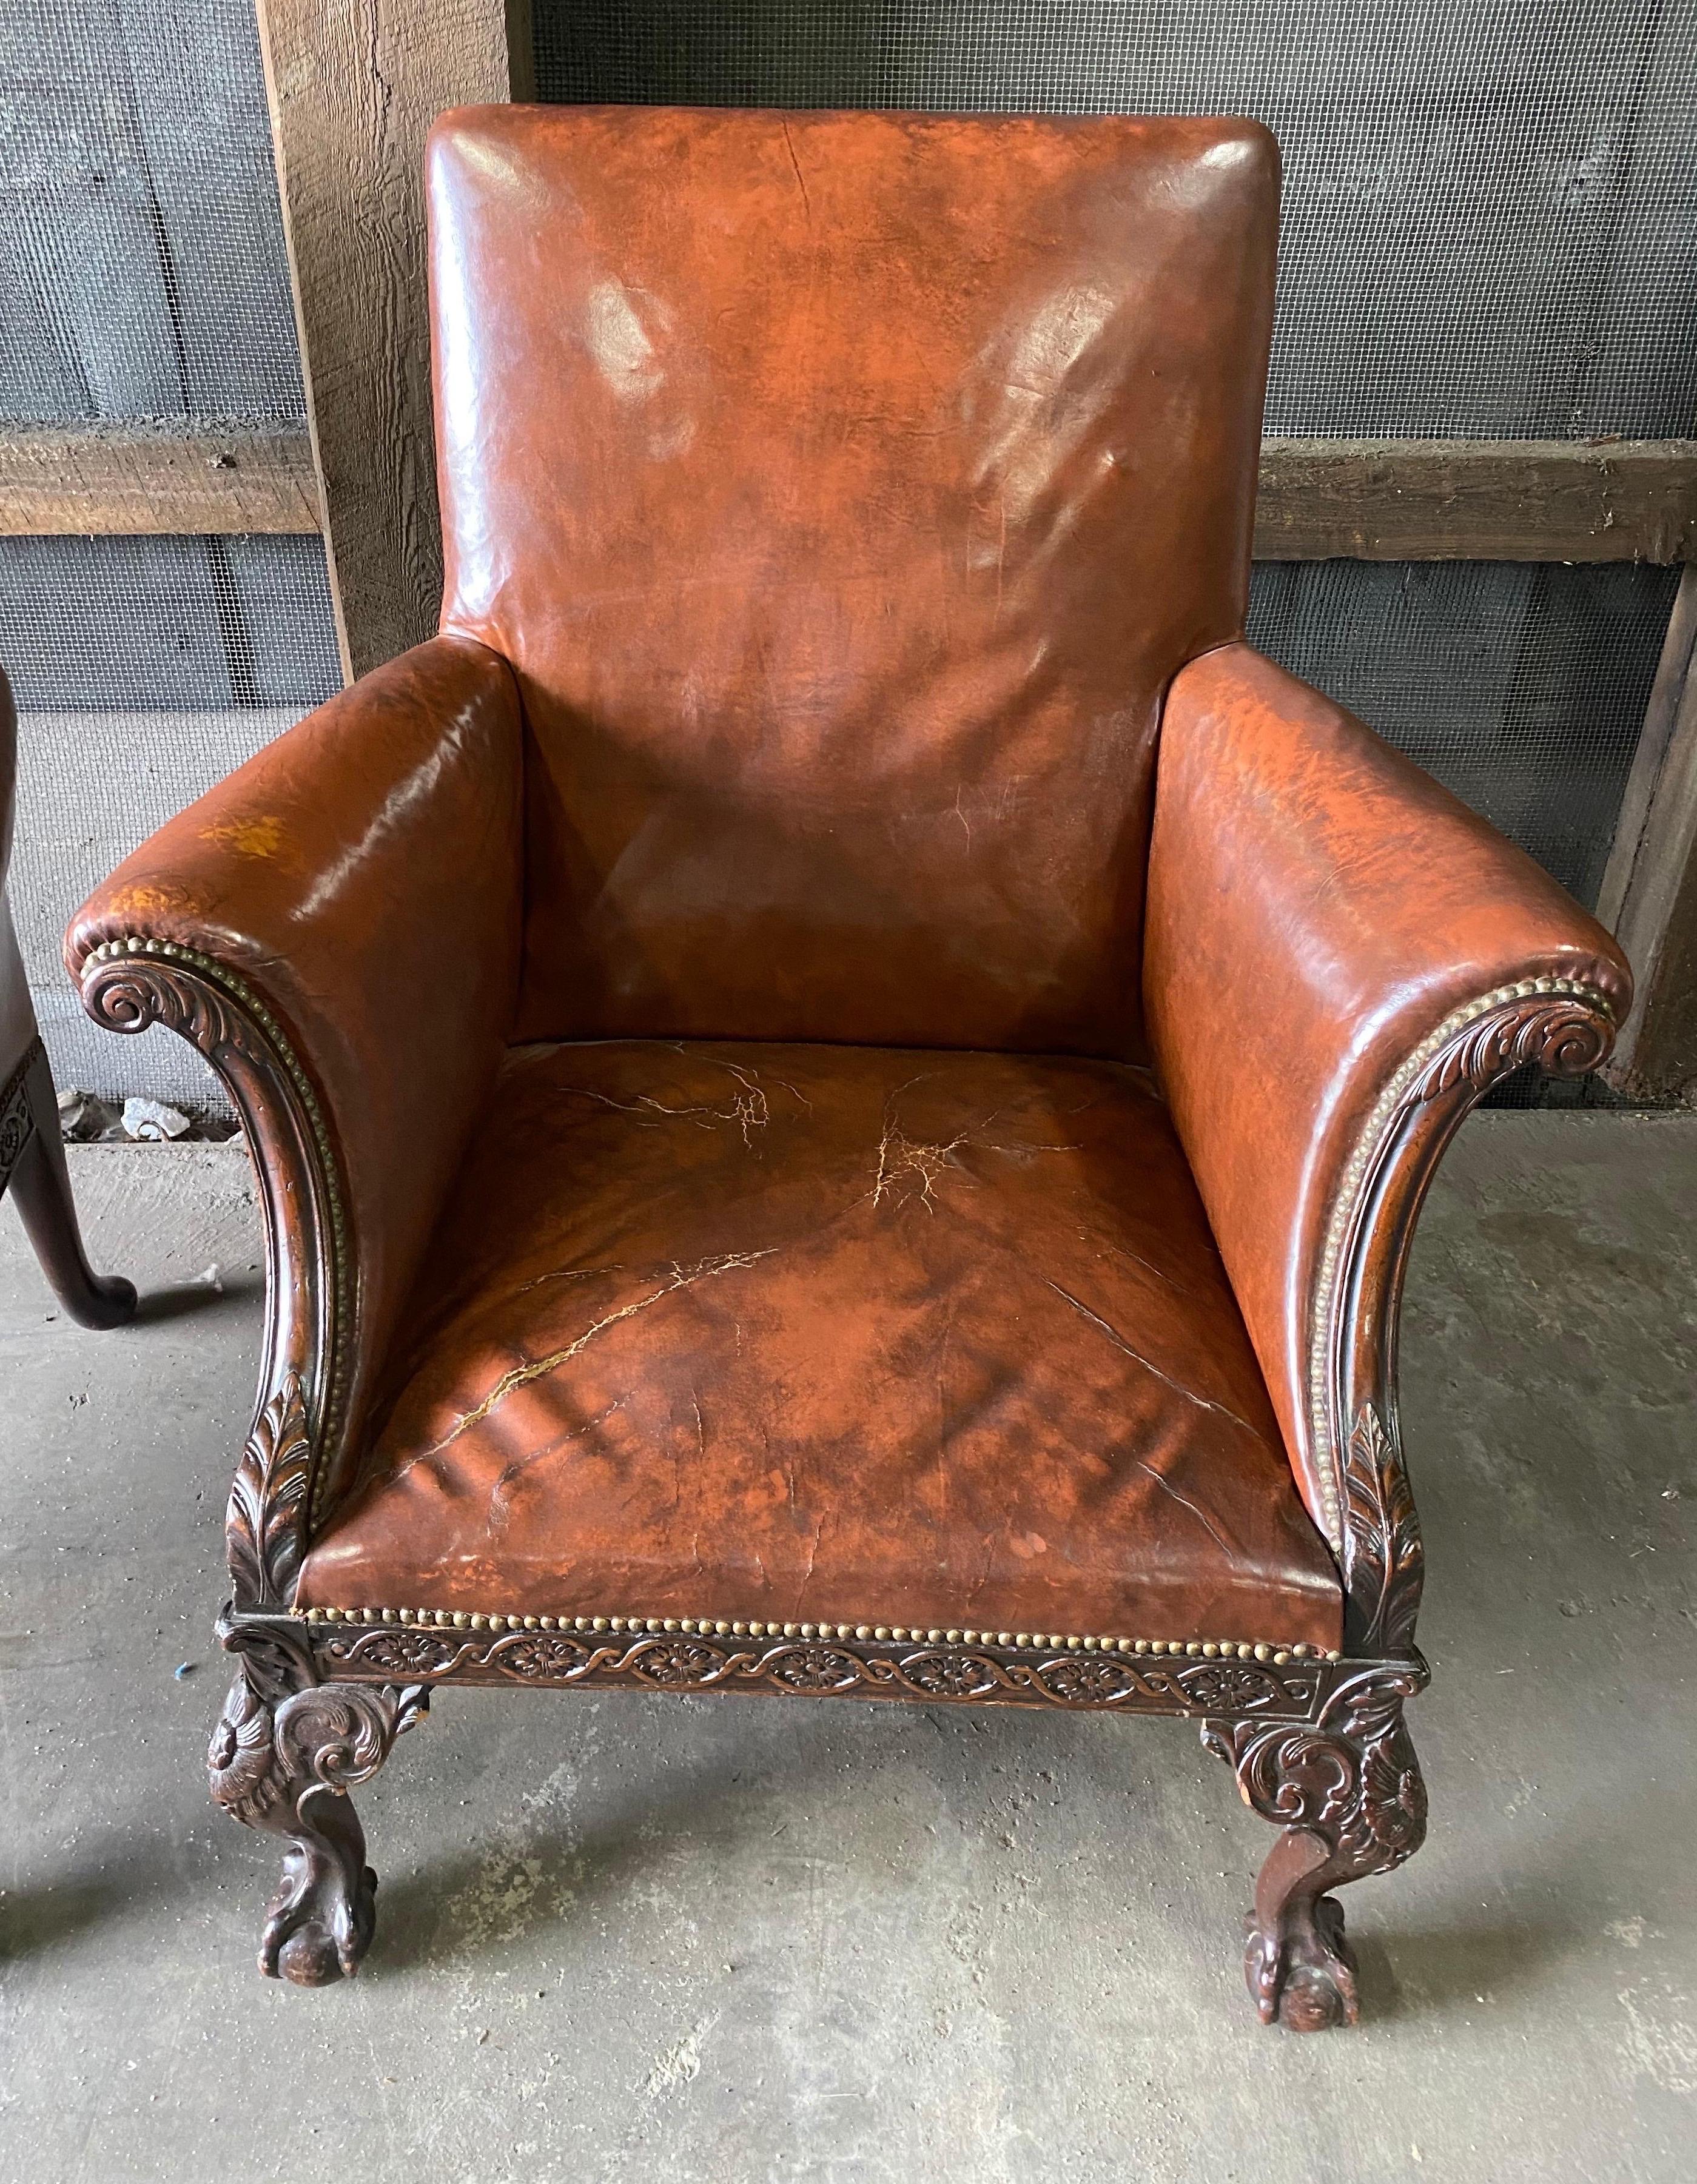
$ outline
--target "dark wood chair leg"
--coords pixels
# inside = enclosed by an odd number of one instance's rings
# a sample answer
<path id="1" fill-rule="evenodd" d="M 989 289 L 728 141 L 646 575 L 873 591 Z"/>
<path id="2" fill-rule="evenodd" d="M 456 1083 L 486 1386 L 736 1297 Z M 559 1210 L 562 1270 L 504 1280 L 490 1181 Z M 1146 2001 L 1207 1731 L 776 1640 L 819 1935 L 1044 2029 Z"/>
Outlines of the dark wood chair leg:
<path id="1" fill-rule="evenodd" d="M 1426 1832 L 1427 1797 L 1416 1757 L 1403 1719 L 1403 1703 L 1422 1683 L 1424 1674 L 1366 1670 L 1335 1693 L 1318 1725 L 1298 1727 L 1210 1720 L 1202 1730 L 1205 1747 L 1233 1767 L 1244 1802 L 1284 1830 L 1263 1864 L 1249 1923 L 1244 1974 L 1262 2022 L 1306 2031 L 1358 2021 L 1356 1964 L 1345 1939 L 1343 1909 L 1327 1890 L 1402 1864 L 1419 1847 Z"/>
<path id="2" fill-rule="evenodd" d="M 8 1186 L 50 1286 L 66 1312 L 84 1327 L 105 1330 L 125 1323 L 133 1318 L 137 1301 L 135 1287 L 124 1277 L 96 1275 L 91 1268 L 82 1243 L 59 1127 L 56 1095 L 46 1055 L 37 1040 L 26 1061 L 20 1087 L 22 1141 L 11 1171 Z"/>
<path id="3" fill-rule="evenodd" d="M 267 1913 L 259 1958 L 261 1972 L 309 1986 L 354 1977 L 374 1936 L 376 1875 L 366 1864 L 364 1833 L 348 1790 L 377 1773 L 398 1735 L 422 1718 L 429 1695 L 420 1688 L 334 1683 L 284 1691 L 264 1663 L 244 1659 L 211 1741 L 209 1762 L 213 1798 L 232 1819 L 286 1840 L 282 1878 Z"/>

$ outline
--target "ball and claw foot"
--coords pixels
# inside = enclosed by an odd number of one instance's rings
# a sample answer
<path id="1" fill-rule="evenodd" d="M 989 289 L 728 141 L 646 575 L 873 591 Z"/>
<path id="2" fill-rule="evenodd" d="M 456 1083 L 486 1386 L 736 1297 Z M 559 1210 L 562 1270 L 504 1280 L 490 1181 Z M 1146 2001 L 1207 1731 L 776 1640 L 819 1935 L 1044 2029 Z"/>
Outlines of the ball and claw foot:
<path id="1" fill-rule="evenodd" d="M 1357 1965 L 1345 1938 L 1343 1911 L 1327 1889 L 1399 1866 L 1423 1841 L 1427 1816 L 1426 1791 L 1402 1716 L 1403 1703 L 1425 1680 L 1418 1663 L 1362 1671 L 1331 1696 L 1317 1723 L 1301 1725 L 1212 1720 L 1204 1725 L 1204 1746 L 1233 1768 L 1244 1802 L 1282 1828 L 1259 1875 L 1244 1961 L 1247 1984 L 1262 2022 L 1305 2033 L 1358 2022 L 1360 2011 Z"/>
<path id="2" fill-rule="evenodd" d="M 258 1959 L 262 1974 L 315 1987 L 355 1976 L 375 1935 L 376 1875 L 365 1863 L 364 1832 L 347 1790 L 377 1772 L 398 1735 L 421 1718 L 429 1694 L 415 1687 L 339 1685 L 311 1685 L 275 1699 L 259 1688 L 244 1663 L 213 1736 L 208 1757 L 213 1797 L 234 1819 L 287 1840 L 281 1883 L 269 1908 Z"/>
<path id="3" fill-rule="evenodd" d="M 1345 1935 L 1343 1909 L 1333 1897 L 1321 1896 L 1304 1916 L 1288 1921 L 1284 1938 L 1264 1933 L 1252 1912 L 1246 1919 L 1245 1980 L 1262 2023 L 1305 2033 L 1357 2024 L 1360 2015 L 1357 1966 Z"/>
<path id="4" fill-rule="evenodd" d="M 286 1853 L 281 1882 L 268 1909 L 258 1960 L 261 1973 L 303 1986 L 323 1986 L 355 1977 L 375 1936 L 376 1874 L 364 1860 L 363 1836 L 348 1797 L 323 1791 L 314 1815 L 321 1838 L 335 1844 L 328 1856 L 320 1844 L 295 1837 Z"/>

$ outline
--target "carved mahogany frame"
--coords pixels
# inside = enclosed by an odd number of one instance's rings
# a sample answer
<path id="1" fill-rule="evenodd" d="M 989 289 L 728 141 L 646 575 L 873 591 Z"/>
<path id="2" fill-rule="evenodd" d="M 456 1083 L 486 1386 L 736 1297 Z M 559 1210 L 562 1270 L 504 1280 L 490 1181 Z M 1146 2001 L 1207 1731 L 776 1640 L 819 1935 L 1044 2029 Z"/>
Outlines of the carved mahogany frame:
<path id="1" fill-rule="evenodd" d="M 31 1038 L 18 1061 L 0 1088 L 0 1199 L 3 1197 L 14 1169 L 34 1133 L 35 1121 L 29 1097 L 29 1078 L 32 1070 L 45 1054 L 38 1034 Z"/>
<path id="2" fill-rule="evenodd" d="M 192 1043 L 220 1075 L 241 1114 L 259 1178 L 267 1239 L 268 1306 L 257 1409 L 231 1495 L 225 1531 L 233 1596 L 219 1634 L 241 1665 L 209 1753 L 214 1795 L 233 1817 L 287 1839 L 284 1879 L 264 1927 L 261 1968 L 310 1985 L 353 1974 L 372 1935 L 375 1882 L 347 1790 L 374 1774 L 441 1684 L 620 1688 L 1032 1706 L 1201 1719 L 1205 1746 L 1233 1767 L 1243 1800 L 1283 1830 L 1264 1865 L 1250 1920 L 1245 1971 L 1261 2018 L 1305 2030 L 1355 2019 L 1355 1975 L 1331 1886 L 1400 1864 L 1424 1836 L 1426 1797 L 1401 1711 L 1428 1677 L 1413 1641 L 1424 1558 L 1401 1451 L 1396 1397 L 1397 1321 L 1414 1225 L 1441 1156 L 1467 1112 L 1498 1079 L 1528 1061 L 1562 1075 L 1592 1070 L 1607 1054 L 1615 1025 L 1603 994 L 1580 981 L 1543 977 L 1496 989 L 1454 1012 L 1394 1072 L 1360 1131 L 1332 1210 L 1315 1284 L 1309 1424 L 1321 1475 L 1319 1522 L 1339 1561 L 1346 1605 L 1344 1652 L 1324 1657 L 1300 1646 L 1077 1638 L 1008 1644 L 1009 1633 L 893 1631 L 861 1626 L 743 1627 L 689 1618 L 669 1626 L 623 1618 L 453 1617 L 402 1608 L 294 1613 L 290 1602 L 308 1540 L 348 1472 L 347 1395 L 355 1332 L 346 1201 L 322 1102 L 281 1022 L 248 981 L 203 954 L 166 942 L 128 938 L 95 949 L 82 970 L 83 1002 L 96 1021 L 123 1033 L 163 1022 Z"/>

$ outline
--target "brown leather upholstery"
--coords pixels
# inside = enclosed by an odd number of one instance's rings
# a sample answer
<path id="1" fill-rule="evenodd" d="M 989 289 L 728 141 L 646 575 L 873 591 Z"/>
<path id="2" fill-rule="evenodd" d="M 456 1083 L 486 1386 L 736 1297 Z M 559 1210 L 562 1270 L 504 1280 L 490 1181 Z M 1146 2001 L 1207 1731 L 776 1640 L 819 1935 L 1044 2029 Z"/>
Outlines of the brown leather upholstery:
<path id="1" fill-rule="evenodd" d="M 1266 131 L 1244 122 L 509 109 L 446 116 L 429 160 L 439 454 L 448 574 L 444 625 L 499 650 L 517 669 L 527 723 L 528 905 L 520 1036 L 685 1035 L 1057 1050 L 1142 1059 L 1138 972 L 1155 736 L 1163 685 L 1188 657 L 1240 630 L 1272 286 L 1278 161 Z"/>
<path id="2" fill-rule="evenodd" d="M 609 1044 L 520 1048 L 504 1069 L 426 1268 L 393 1368 L 399 1391 L 371 1461 L 370 1484 L 311 1552 L 299 1591 L 303 1605 L 786 1620 L 1337 1646 L 1341 1609 L 1336 1570 L 1299 1502 L 1274 1418 L 1166 1110 L 1146 1074 L 1101 1062 L 848 1047 Z"/>
<path id="3" fill-rule="evenodd" d="M 140 934 L 195 949 L 239 973 L 263 994 L 316 1083 L 347 1187 L 354 1269 L 350 1429 L 357 1430 L 364 1396 L 497 1066 L 512 1016 L 519 957 L 521 767 L 519 718 L 510 670 L 482 646 L 438 638 L 372 673 L 278 739 L 150 838 L 86 902 L 66 938 L 67 962 L 75 978 L 89 950 L 107 940 Z"/>
<path id="4" fill-rule="evenodd" d="M 1324 1226 L 1370 1110 L 1394 1072 L 1453 1011 L 1522 979 L 1569 978 L 1596 988 L 1624 1015 L 1631 989 L 1628 967 L 1613 939 L 1532 861 L 1355 719 L 1241 644 L 1196 660 L 1176 679 L 1165 706 L 1150 871 L 1144 992 L 1151 1037 L 1177 1123 L 1310 1508 L 1323 1524 L 1322 1460 L 1314 1449 L 1304 1383 Z"/>
<path id="5" fill-rule="evenodd" d="M 1248 123 L 493 109 L 447 118 L 431 154 L 439 440 L 449 573 L 444 637 L 366 679 L 166 828 L 94 897 L 70 937 L 70 967 L 110 937 L 166 939 L 238 972 L 295 1043 L 349 1200 L 355 1325 L 343 1346 L 366 1407 L 364 1489 L 324 1511 L 300 1595 L 305 1604 L 839 1621 L 1335 1644 L 1341 1581 L 1290 1478 L 1321 1507 L 1301 1389 L 1319 1242 L 1368 1112 L 1445 1013 L 1511 980 L 1577 973 L 1624 997 L 1618 954 L 1550 882 L 1363 729 L 1240 646 L 1276 223 L 1276 153 Z M 661 1040 L 835 1041 L 773 1050 Z M 1152 1055 L 1172 1106 L 1132 1071 Z"/>

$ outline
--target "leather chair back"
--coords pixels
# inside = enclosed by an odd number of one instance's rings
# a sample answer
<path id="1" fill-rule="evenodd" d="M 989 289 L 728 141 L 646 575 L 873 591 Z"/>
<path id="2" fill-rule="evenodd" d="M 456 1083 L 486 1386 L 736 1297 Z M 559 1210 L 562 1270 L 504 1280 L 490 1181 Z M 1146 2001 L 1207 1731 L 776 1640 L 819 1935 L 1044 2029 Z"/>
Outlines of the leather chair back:
<path id="1" fill-rule="evenodd" d="M 1141 935 L 1157 727 L 1164 687 L 1183 663 L 1241 631 L 1273 286 L 1278 154 L 1266 131 L 1244 121 L 488 107 L 443 116 L 429 157 L 437 442 L 448 572 L 443 627 L 493 646 L 517 669 L 526 722 L 526 927 L 519 1037 L 688 1036 L 1043 1050 L 1140 1058 Z"/>

